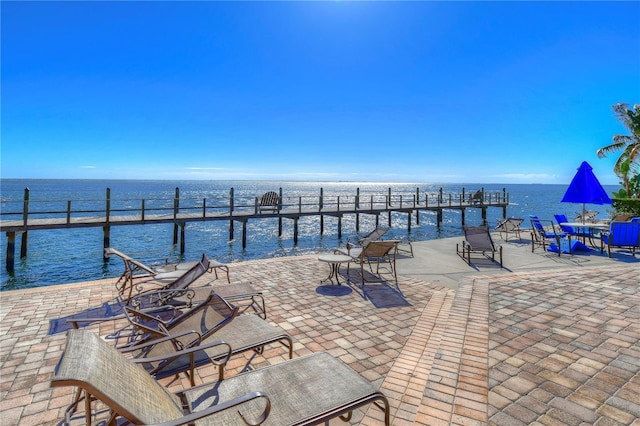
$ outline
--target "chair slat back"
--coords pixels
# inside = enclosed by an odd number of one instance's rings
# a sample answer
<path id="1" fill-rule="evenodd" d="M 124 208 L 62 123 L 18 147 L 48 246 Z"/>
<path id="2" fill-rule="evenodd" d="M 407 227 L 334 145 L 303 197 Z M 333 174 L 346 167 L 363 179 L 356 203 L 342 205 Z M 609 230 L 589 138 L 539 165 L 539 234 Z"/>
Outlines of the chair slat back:
<path id="1" fill-rule="evenodd" d="M 269 191 L 262 196 L 260 200 L 260 206 L 267 207 L 271 206 L 272 207 L 277 207 L 278 205 L 278 201 L 279 197 L 278 193 L 277 193 L 273 191 Z"/>

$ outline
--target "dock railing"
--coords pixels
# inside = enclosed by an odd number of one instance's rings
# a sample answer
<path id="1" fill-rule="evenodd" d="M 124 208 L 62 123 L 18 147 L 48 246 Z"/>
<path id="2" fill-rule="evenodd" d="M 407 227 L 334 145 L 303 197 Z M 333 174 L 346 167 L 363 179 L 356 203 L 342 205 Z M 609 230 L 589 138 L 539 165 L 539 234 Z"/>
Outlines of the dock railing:
<path id="1" fill-rule="evenodd" d="M 246 247 L 247 220 L 274 217 L 278 217 L 278 233 L 282 235 L 282 218 L 292 219 L 294 223 L 294 244 L 298 244 L 298 219 L 303 216 L 320 216 L 320 235 L 324 228 L 323 216 L 336 216 L 338 220 L 338 237 L 342 238 L 341 219 L 344 214 L 356 214 L 356 230 L 358 230 L 359 214 L 376 214 L 376 224 L 381 213 L 387 213 L 388 226 L 392 221 L 392 213 L 403 213 L 409 216 L 407 225 L 410 232 L 412 215 L 417 211 L 415 223 L 419 223 L 419 211 L 436 211 L 438 227 L 442 222 L 443 211 L 447 209 L 459 209 L 464 225 L 466 208 L 479 208 L 482 212 L 482 218 L 485 222 L 487 207 L 501 207 L 505 218 L 509 197 L 504 188 L 501 192 L 485 192 L 483 188 L 472 195 L 463 189 L 460 193 L 444 193 L 441 187 L 438 192 L 422 192 L 417 187 L 415 192 L 393 193 L 390 187 L 386 194 L 361 194 L 358 188 L 354 194 L 325 194 L 321 187 L 319 195 L 285 195 L 280 187 L 277 206 L 265 211 L 259 208 L 260 196 L 235 196 L 233 187 L 226 196 L 221 194 L 210 197 L 182 197 L 177 187 L 173 198 L 118 199 L 111 196 L 111 190 L 107 187 L 104 199 L 65 200 L 33 200 L 27 187 L 22 200 L 3 199 L 0 214 L 0 230 L 7 235 L 6 270 L 13 273 L 15 256 L 16 234 L 23 234 L 19 257 L 26 258 L 29 230 L 35 230 L 92 227 L 103 227 L 103 244 L 105 248 L 110 246 L 110 230 L 113 225 L 137 225 L 151 223 L 173 223 L 173 245 L 180 243 L 180 252 L 185 253 L 185 223 L 197 221 L 224 220 L 229 221 L 229 240 L 234 240 L 234 222 L 242 222 L 242 247 Z"/>
<path id="2" fill-rule="evenodd" d="M 488 192 L 482 191 L 482 199 L 474 199 L 471 193 L 463 190 L 459 193 L 429 192 L 421 192 L 417 188 L 415 193 L 392 193 L 391 189 L 385 194 L 354 194 L 324 194 L 321 189 L 320 195 L 287 196 L 280 193 L 278 208 L 272 213 L 261 212 L 259 207 L 260 196 L 235 196 L 232 187 L 228 196 L 220 195 L 209 197 L 181 197 L 178 187 L 173 198 L 120 199 L 111 197 L 111 191 L 107 187 L 105 199 L 63 200 L 32 200 L 29 188 L 25 188 L 23 200 L 3 200 L 4 205 L 0 213 L 0 227 L 2 231 L 25 229 L 42 221 L 37 219 L 43 219 L 59 226 L 71 225 L 90 220 L 109 223 L 116 219 L 126 219 L 132 221 L 194 219 L 232 218 L 236 216 L 261 216 L 334 213 L 441 208 L 486 207 L 507 205 L 509 201 L 507 191 Z"/>

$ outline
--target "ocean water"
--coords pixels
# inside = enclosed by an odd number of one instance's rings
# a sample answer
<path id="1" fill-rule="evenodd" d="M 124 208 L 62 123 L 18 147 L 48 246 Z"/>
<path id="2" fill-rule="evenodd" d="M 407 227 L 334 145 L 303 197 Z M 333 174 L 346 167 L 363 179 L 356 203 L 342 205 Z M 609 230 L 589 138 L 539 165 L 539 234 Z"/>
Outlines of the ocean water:
<path id="1" fill-rule="evenodd" d="M 106 194 L 109 187 L 112 209 L 139 209 L 144 198 L 146 209 L 170 207 L 177 188 L 179 187 L 181 207 L 198 206 L 206 199 L 207 207 L 228 203 L 232 187 L 236 206 L 251 206 L 263 192 L 281 189 L 286 203 L 318 199 L 321 189 L 326 200 L 353 200 L 358 190 L 362 200 L 383 197 L 391 190 L 393 197 L 401 195 L 406 201 L 418 192 L 423 200 L 426 195 L 435 196 L 442 190 L 445 198 L 450 194 L 472 193 L 481 188 L 490 193 L 506 191 L 510 201 L 506 216 L 527 218 L 531 213 L 550 221 L 555 213 L 565 213 L 571 219 L 582 209 L 582 205 L 560 203 L 567 185 L 461 184 L 340 182 L 226 181 L 61 180 L 37 180 L 3 179 L 0 187 L 2 220 L 20 219 L 22 215 L 8 215 L 22 210 L 25 188 L 29 188 L 30 211 L 46 212 L 39 217 L 55 216 L 52 212 L 65 210 L 71 200 L 73 210 L 84 210 L 83 216 L 97 215 L 94 211 L 104 209 Z M 298 226 L 298 244 L 293 243 L 293 222 L 283 218 L 282 236 L 278 236 L 278 219 L 257 219 L 248 221 L 246 249 L 242 248 L 241 225 L 236 225 L 233 241 L 229 239 L 229 223 L 225 221 L 191 222 L 186 225 L 184 256 L 173 242 L 173 224 L 152 224 L 111 227 L 111 246 L 149 265 L 199 259 L 203 253 L 222 262 L 288 256 L 329 251 L 345 242 L 347 238 L 356 234 L 355 214 L 346 214 L 342 221 L 342 238 L 338 238 L 337 218 L 325 217 L 324 233 L 320 235 L 319 216 L 300 218 Z M 21 238 L 17 235 L 15 270 L 10 276 L 5 269 L 7 237 L 3 232 L 0 236 L 0 291 L 52 285 L 119 276 L 124 269 L 121 260 L 113 257 L 107 260 L 102 257 L 103 236 L 102 227 L 90 228 L 31 231 L 28 238 L 28 254 L 26 258 L 19 259 Z M 392 228 L 385 238 L 409 238 L 416 241 L 450 237 L 462 235 L 461 213 L 453 210 L 444 212 L 442 225 L 437 227 L 435 213 L 420 212 L 420 224 L 415 224 L 415 215 L 409 233 L 406 214 L 392 214 Z M 465 224 L 474 225 L 482 223 L 480 209 L 466 209 Z M 360 215 L 360 232 L 367 232 L 375 227 L 375 216 Z M 494 226 L 502 216 L 502 208 L 487 208 L 488 225 Z M 600 211 L 599 217 L 609 217 L 612 207 L 587 205 L 588 209 Z M 618 186 L 604 186 L 608 193 L 618 190 Z M 381 224 L 387 223 L 386 213 L 380 217 Z"/>

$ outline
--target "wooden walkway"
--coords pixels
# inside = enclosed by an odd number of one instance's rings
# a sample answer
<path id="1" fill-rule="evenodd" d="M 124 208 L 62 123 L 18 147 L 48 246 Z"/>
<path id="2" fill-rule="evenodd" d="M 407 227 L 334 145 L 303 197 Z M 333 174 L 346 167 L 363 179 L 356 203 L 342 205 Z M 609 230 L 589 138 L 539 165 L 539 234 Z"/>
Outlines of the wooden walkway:
<path id="1" fill-rule="evenodd" d="M 29 195 L 25 192 L 25 209 L 21 212 L 5 213 L 1 215 L 23 216 L 21 219 L 0 219 L 0 232 L 7 232 L 7 250 L 6 263 L 7 271 L 12 272 L 14 267 L 16 235 L 22 235 L 20 258 L 27 257 L 28 231 L 59 229 L 102 227 L 104 234 L 104 247 L 110 247 L 110 228 L 117 226 L 169 223 L 174 225 L 174 244 L 180 244 L 181 254 L 185 251 L 185 227 L 188 222 L 215 221 L 229 221 L 229 239 L 233 241 L 236 221 L 242 225 L 242 247 L 246 248 L 248 220 L 278 218 L 279 235 L 282 235 L 282 220 L 288 219 L 293 221 L 293 238 L 296 245 L 298 238 L 298 220 L 303 217 L 320 216 L 320 234 L 324 234 L 324 216 L 336 217 L 338 221 L 338 237 L 342 239 L 342 216 L 347 215 L 356 215 L 356 230 L 359 230 L 359 215 L 375 215 L 377 226 L 381 215 L 386 215 L 390 227 L 393 214 L 408 214 L 408 231 L 415 217 L 415 223 L 419 224 L 421 211 L 436 212 L 438 227 L 442 222 L 443 212 L 448 209 L 461 211 L 461 220 L 464 225 L 466 209 L 481 209 L 482 220 L 486 220 L 486 209 L 492 207 L 502 208 L 502 216 L 506 218 L 506 209 L 509 203 L 507 192 L 464 194 L 441 194 L 430 199 L 427 195 L 420 201 L 419 193 L 393 195 L 390 189 L 388 194 L 364 197 L 335 196 L 331 197 L 284 197 L 280 192 L 278 204 L 268 209 L 261 207 L 259 198 L 248 200 L 235 200 L 232 190 L 230 200 L 222 205 L 208 205 L 205 198 L 197 205 L 184 206 L 184 200 L 180 200 L 178 191 L 174 200 L 165 200 L 174 207 L 157 208 L 145 208 L 145 200 L 140 200 L 140 208 L 111 209 L 109 197 L 103 210 L 72 210 L 72 201 L 67 201 L 66 211 L 29 212 Z"/>

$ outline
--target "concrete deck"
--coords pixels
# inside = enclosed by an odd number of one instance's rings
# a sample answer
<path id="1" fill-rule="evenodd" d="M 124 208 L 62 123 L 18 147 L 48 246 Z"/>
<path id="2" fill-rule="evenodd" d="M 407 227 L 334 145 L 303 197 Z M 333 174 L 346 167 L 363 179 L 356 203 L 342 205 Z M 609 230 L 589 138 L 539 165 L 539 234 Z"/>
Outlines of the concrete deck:
<path id="1" fill-rule="evenodd" d="M 640 425 L 640 258 L 619 250 L 610 258 L 595 251 L 570 256 L 532 251 L 527 241 L 504 242 L 504 268 L 478 256 L 470 266 L 454 253 L 461 238 L 413 243 L 414 257 L 398 260 L 399 287 L 410 306 L 379 309 L 355 291 L 343 297 L 323 296 L 315 292 L 320 280 L 328 275 L 328 266 L 312 255 L 229 264 L 232 281 L 248 281 L 265 292 L 268 305 L 268 321 L 289 331 L 295 341 L 294 356 L 325 350 L 346 363 L 381 388 L 390 401 L 392 425 L 488 425 L 587 425 Z M 1 364 L 0 369 L 0 417 L 3 425 L 58 424 L 72 397 L 72 389 L 50 387 L 49 381 L 66 342 L 64 334 L 48 335 L 49 320 L 79 312 L 114 298 L 113 279 L 96 281 L 0 293 Z M 236 356 L 227 367 L 227 376 L 234 375 L 248 364 L 255 368 L 285 360 L 285 350 L 277 345 L 252 358 Z M 374 406 L 355 412 L 351 424 L 381 425 L 382 414 Z M 199 370 L 201 382 L 215 381 L 217 373 L 212 367 Z M 118 326 L 112 322 L 89 327 L 104 336 Z M 173 390 L 180 389 L 187 381 L 162 381 Z M 207 273 L 196 285 L 208 283 L 214 277 Z"/>

